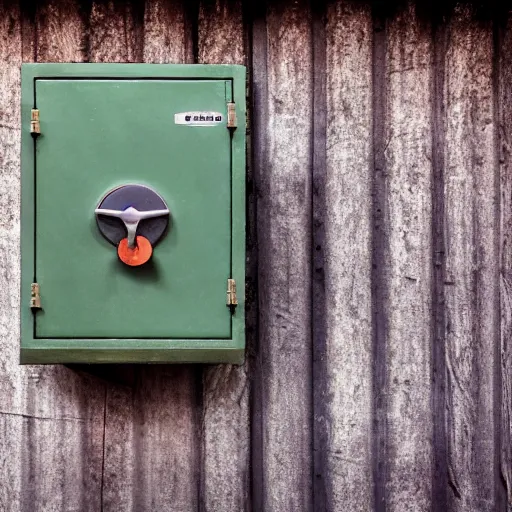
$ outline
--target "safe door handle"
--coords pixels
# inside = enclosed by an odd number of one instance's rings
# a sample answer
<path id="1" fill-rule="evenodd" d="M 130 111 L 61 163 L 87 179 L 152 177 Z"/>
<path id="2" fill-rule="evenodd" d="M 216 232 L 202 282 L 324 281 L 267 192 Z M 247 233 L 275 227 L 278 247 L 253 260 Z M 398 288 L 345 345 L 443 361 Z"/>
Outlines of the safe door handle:
<path id="1" fill-rule="evenodd" d="M 147 211 L 140 211 L 131 206 L 124 210 L 119 210 L 103 209 L 99 208 L 95 209 L 95 215 L 103 215 L 118 218 L 122 220 L 127 230 L 128 246 L 132 249 L 135 245 L 135 241 L 138 224 L 142 220 L 168 215 L 170 213 L 168 209 L 153 210 Z"/>

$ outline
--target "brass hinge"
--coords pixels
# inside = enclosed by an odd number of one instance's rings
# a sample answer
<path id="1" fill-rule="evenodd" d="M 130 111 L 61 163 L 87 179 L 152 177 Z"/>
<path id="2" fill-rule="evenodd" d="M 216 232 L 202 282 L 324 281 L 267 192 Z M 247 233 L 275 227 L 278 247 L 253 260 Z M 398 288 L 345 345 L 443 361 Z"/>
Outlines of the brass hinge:
<path id="1" fill-rule="evenodd" d="M 231 102 L 227 104 L 227 127 L 235 129 L 237 127 L 236 104 Z"/>
<path id="2" fill-rule="evenodd" d="M 237 306 L 238 303 L 236 293 L 236 281 L 233 279 L 228 279 L 227 288 L 227 299 L 226 303 L 228 307 L 233 307 Z"/>
<path id="3" fill-rule="evenodd" d="M 31 293 L 30 306 L 32 310 L 35 310 L 42 309 L 41 303 L 40 292 L 40 287 L 38 283 L 32 283 L 31 286 Z"/>
<path id="4" fill-rule="evenodd" d="M 30 132 L 33 136 L 37 136 L 41 133 L 40 129 L 39 110 L 37 109 L 32 109 L 31 112 L 31 121 Z"/>

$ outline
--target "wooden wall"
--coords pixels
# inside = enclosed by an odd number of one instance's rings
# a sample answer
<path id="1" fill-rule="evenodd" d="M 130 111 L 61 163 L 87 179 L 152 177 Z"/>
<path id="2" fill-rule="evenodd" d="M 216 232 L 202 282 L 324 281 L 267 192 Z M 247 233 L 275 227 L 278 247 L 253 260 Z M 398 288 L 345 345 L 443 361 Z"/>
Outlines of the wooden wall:
<path id="1" fill-rule="evenodd" d="M 0 511 L 69 511 L 291 511 L 488 512 L 512 509 L 512 12 L 463 4 L 427 8 L 422 4 L 368 3 L 344 0 L 327 3 L 301 0 L 274 2 L 155 0 L 0 0 Z M 246 366 L 160 366 L 84 368 L 59 366 L 18 367 L 19 291 L 20 63 L 33 61 L 246 63 L 250 72 L 250 165 L 248 169 L 248 350 Z"/>

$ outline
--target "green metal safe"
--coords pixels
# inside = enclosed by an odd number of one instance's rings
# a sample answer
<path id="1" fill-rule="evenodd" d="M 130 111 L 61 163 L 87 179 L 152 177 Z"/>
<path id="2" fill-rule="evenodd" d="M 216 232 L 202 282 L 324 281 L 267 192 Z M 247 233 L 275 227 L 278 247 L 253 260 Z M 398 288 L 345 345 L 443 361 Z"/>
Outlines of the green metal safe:
<path id="1" fill-rule="evenodd" d="M 26 64 L 22 66 L 22 194 L 21 363 L 227 362 L 240 364 L 244 359 L 245 336 L 245 67 L 227 65 L 73 64 Z"/>

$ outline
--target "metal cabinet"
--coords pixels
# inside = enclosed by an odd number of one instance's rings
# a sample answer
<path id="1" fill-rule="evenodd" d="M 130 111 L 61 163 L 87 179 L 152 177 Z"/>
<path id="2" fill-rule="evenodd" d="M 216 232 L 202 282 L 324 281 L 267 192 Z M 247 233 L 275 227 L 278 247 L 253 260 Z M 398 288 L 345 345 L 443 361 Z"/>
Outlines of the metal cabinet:
<path id="1" fill-rule="evenodd" d="M 22 218 L 21 363 L 102 362 L 242 362 L 244 353 L 245 207 L 245 70 L 244 66 L 202 65 L 96 64 L 27 64 L 22 67 Z"/>

